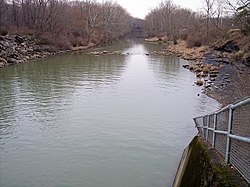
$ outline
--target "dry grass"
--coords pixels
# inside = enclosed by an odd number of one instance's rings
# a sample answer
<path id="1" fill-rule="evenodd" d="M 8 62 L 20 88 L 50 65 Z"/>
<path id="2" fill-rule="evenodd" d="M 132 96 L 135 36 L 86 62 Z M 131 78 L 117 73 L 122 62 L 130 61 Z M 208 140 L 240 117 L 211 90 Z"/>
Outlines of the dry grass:
<path id="1" fill-rule="evenodd" d="M 176 53 L 182 56 L 182 58 L 189 60 L 193 60 L 198 61 L 202 59 L 203 55 L 210 51 L 210 48 L 207 46 L 196 47 L 190 48 L 187 46 L 187 42 L 182 40 L 178 40 L 177 44 L 175 45 L 171 45 L 167 46 L 167 50 L 171 52 Z"/>

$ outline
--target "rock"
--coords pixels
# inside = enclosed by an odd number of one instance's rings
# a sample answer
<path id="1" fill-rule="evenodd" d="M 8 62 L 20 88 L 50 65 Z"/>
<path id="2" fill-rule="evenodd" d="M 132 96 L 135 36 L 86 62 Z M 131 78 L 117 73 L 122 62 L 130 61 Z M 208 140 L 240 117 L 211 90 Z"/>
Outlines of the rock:
<path id="1" fill-rule="evenodd" d="M 151 55 L 149 53 L 145 53 L 146 57 L 147 56 Z"/>
<path id="2" fill-rule="evenodd" d="M 202 62 L 198 61 L 200 62 L 195 63 L 196 66 L 201 66 L 202 64 Z"/>
<path id="3" fill-rule="evenodd" d="M 217 70 L 212 70 L 214 71 L 210 71 L 210 74 L 218 74 L 220 72 Z"/>
<path id="4" fill-rule="evenodd" d="M 194 72 L 202 72 L 202 69 L 200 67 L 196 67 L 194 70 Z"/>
<path id="5" fill-rule="evenodd" d="M 33 47 L 29 47 L 27 50 L 27 52 L 33 52 L 34 50 L 34 48 Z"/>
<path id="6" fill-rule="evenodd" d="M 203 72 L 207 74 L 208 72 L 209 74 L 209 67 L 208 66 L 204 66 L 202 70 Z"/>
<path id="7" fill-rule="evenodd" d="M 114 51 L 113 54 L 120 55 L 123 53 L 119 51 Z"/>
<path id="8" fill-rule="evenodd" d="M 196 77 L 199 78 L 201 77 L 201 73 L 196 73 Z"/>
<path id="9" fill-rule="evenodd" d="M 15 41 L 20 44 L 24 42 L 24 39 L 23 38 L 19 36 L 15 36 Z"/>
<path id="10" fill-rule="evenodd" d="M 201 75 L 201 77 L 207 77 L 208 75 L 208 73 L 206 73 L 202 72 Z"/>
<path id="11" fill-rule="evenodd" d="M 91 55 L 99 55 L 100 53 L 101 52 L 94 51 L 89 53 Z"/>
<path id="12" fill-rule="evenodd" d="M 205 83 L 201 80 L 197 80 L 196 85 L 201 86 Z"/>
<path id="13" fill-rule="evenodd" d="M 190 65 L 189 68 L 190 71 L 194 70 L 194 65 Z"/>
<path id="14" fill-rule="evenodd" d="M 21 43 L 20 46 L 22 47 L 26 47 L 26 44 L 25 43 Z"/>
<path id="15" fill-rule="evenodd" d="M 218 68 L 215 66 L 211 66 L 209 69 L 209 71 L 218 71 Z"/>
<path id="16" fill-rule="evenodd" d="M 211 87 L 211 84 L 207 84 L 206 86 L 205 84 L 205 88 L 207 88 Z"/>
<path id="17" fill-rule="evenodd" d="M 188 65 L 183 65 L 183 67 L 189 69 L 190 65 L 186 64 Z"/>
<path id="18" fill-rule="evenodd" d="M 8 61 L 9 64 L 18 64 L 18 61 L 17 60 L 13 58 L 9 58 Z"/>
<path id="19" fill-rule="evenodd" d="M 230 63 L 228 59 L 224 59 L 222 62 L 222 63 L 227 64 L 229 64 Z"/>
<path id="20" fill-rule="evenodd" d="M 110 52 L 108 51 L 103 51 L 102 54 L 108 54 Z"/>
<path id="21" fill-rule="evenodd" d="M 250 54 L 246 55 L 243 62 L 246 66 L 250 67 Z"/>
<path id="22" fill-rule="evenodd" d="M 1 57 L 0 58 L 0 63 L 7 64 L 7 60 Z"/>
<path id="23" fill-rule="evenodd" d="M 230 63 L 228 59 L 222 58 L 218 58 L 214 61 L 218 62 L 228 64 Z"/>
<path id="24" fill-rule="evenodd" d="M 210 74 L 210 77 L 217 77 L 217 74 Z"/>
<path id="25" fill-rule="evenodd" d="M 155 37 L 153 38 L 145 39 L 145 41 L 150 42 L 158 42 L 159 40 L 159 38 Z"/>
<path id="26" fill-rule="evenodd" d="M 207 80 L 207 84 L 211 84 L 213 82 L 211 80 Z"/>
<path id="27" fill-rule="evenodd" d="M 2 62 L 0 62 L 0 68 L 4 67 L 6 65 Z"/>

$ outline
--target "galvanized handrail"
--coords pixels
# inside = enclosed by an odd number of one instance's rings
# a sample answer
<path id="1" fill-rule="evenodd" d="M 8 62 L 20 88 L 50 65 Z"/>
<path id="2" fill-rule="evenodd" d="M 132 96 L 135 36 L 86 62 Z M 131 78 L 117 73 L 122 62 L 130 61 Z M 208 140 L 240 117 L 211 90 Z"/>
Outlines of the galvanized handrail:
<path id="1" fill-rule="evenodd" d="M 248 151 L 245 157 L 244 158 L 244 162 L 246 159 L 246 167 L 244 164 L 244 168 L 242 168 L 243 166 L 231 163 L 230 160 L 230 154 L 233 150 L 232 151 L 231 140 L 235 140 L 249 144 L 250 144 L 250 134 L 247 134 L 247 137 L 241 135 L 235 134 L 232 133 L 232 129 L 234 124 L 233 121 L 234 111 L 235 109 L 239 110 L 241 106 L 242 107 L 248 105 L 250 106 L 250 97 L 233 104 L 231 104 L 217 111 L 207 115 L 194 118 L 194 121 L 198 130 L 200 135 L 207 141 L 212 144 L 212 147 L 216 149 L 215 144 L 221 145 L 223 143 L 216 140 L 216 136 L 226 136 L 226 146 L 225 155 L 221 155 L 225 157 L 225 162 L 228 164 L 233 164 L 235 167 L 243 176 L 249 183 L 250 181 L 250 156 L 249 158 L 250 152 L 249 145 L 246 145 L 249 147 L 244 151 Z M 217 129 L 218 125 L 218 121 L 217 117 L 223 113 L 223 112 L 227 112 L 228 110 L 228 113 L 226 117 L 228 123 L 223 125 L 226 126 L 227 124 L 227 129 Z M 248 123 L 250 120 L 250 110 L 246 110 L 248 114 L 243 117 L 247 117 L 247 120 L 244 120 Z M 212 133 L 212 139 L 208 140 L 208 136 L 211 131 Z M 248 133 L 250 128 L 250 124 L 247 124 L 243 127 L 247 127 Z M 210 117 L 212 117 L 213 123 L 214 124 L 210 125 Z M 199 118 L 201 120 L 201 124 L 198 123 Z M 233 160 L 236 156 L 237 158 L 237 153 L 235 157 L 235 154 Z M 235 163 L 238 161 L 234 159 Z"/>

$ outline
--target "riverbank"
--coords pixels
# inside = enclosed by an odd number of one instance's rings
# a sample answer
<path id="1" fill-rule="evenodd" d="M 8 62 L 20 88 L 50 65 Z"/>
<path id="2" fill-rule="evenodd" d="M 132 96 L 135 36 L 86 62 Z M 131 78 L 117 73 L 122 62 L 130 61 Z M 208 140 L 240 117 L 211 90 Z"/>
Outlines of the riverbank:
<path id="1" fill-rule="evenodd" d="M 166 46 L 166 51 L 173 53 L 180 57 L 189 61 L 189 63 L 184 67 L 188 69 L 196 74 L 197 78 L 196 84 L 203 87 L 202 89 L 204 93 L 220 102 L 223 106 L 249 96 L 250 94 L 250 73 L 249 60 L 247 52 L 247 48 L 249 44 L 242 45 L 241 39 L 236 37 L 230 38 L 214 46 L 205 46 L 190 48 L 188 48 L 185 41 L 178 41 L 176 45 L 170 45 L 172 44 Z M 240 55 L 245 58 L 238 58 L 239 54 Z"/>
<path id="2" fill-rule="evenodd" d="M 32 36 L 26 35 L 21 36 L 17 35 L 8 35 L 4 36 L 0 36 L 0 68 L 6 67 L 7 66 L 16 64 L 25 63 L 29 61 L 47 57 L 49 56 L 73 51 L 84 50 L 95 46 L 96 45 L 92 43 L 86 46 L 74 47 L 70 49 L 66 50 L 59 49 L 59 48 L 52 45 L 46 44 L 45 44 L 40 40 L 33 38 Z"/>

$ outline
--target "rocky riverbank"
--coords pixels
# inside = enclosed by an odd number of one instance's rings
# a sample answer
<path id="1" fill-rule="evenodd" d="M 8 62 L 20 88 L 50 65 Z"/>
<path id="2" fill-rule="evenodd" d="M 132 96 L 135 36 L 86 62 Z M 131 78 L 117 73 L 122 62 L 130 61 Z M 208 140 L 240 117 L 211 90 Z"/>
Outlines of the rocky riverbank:
<path id="1" fill-rule="evenodd" d="M 244 61 L 221 57 L 221 52 L 219 51 L 209 49 L 206 53 L 202 54 L 203 53 L 198 52 L 199 55 L 195 54 L 192 59 L 188 65 L 184 67 L 195 73 L 197 78 L 196 84 L 203 87 L 202 89 L 204 93 L 215 99 L 221 103 L 222 105 L 226 105 L 230 103 L 234 102 L 240 99 L 250 96 L 250 67 L 242 62 Z"/>
<path id="2" fill-rule="evenodd" d="M 7 35 L 5 36 L 0 36 L 0 68 L 2 68 L 11 65 L 28 62 L 29 61 L 41 58 L 43 58 L 61 53 L 64 53 L 72 51 L 86 50 L 87 49 L 96 46 L 96 44 L 90 43 L 89 45 L 85 46 L 72 47 L 68 50 L 64 50 L 60 49 L 59 48 L 52 45 L 46 44 L 42 41 L 31 36 L 27 35 L 20 36 L 18 35 Z"/>
<path id="3" fill-rule="evenodd" d="M 203 86 L 202 91 L 206 94 L 220 102 L 223 106 L 241 99 L 250 96 L 250 44 L 249 42 L 250 36 L 245 35 L 238 29 L 234 30 L 230 30 L 225 37 L 210 46 L 202 46 L 189 48 L 186 43 L 186 41 L 180 40 L 175 43 L 169 41 L 165 41 L 166 49 L 154 54 L 161 55 L 169 55 L 173 54 L 190 62 L 183 66 L 196 74 L 197 80 L 194 84 L 199 86 Z M 160 38 L 155 37 L 155 38 L 144 40 L 147 42 L 160 42 L 164 41 Z"/>
<path id="4" fill-rule="evenodd" d="M 223 105 L 227 105 L 236 101 L 250 96 L 250 67 L 246 66 L 242 61 L 235 61 L 234 59 L 222 58 L 218 57 L 217 53 L 216 52 L 212 52 L 205 55 L 204 56 L 202 62 L 209 65 L 213 65 L 217 67 L 218 67 L 218 75 L 214 78 L 210 87 L 205 86 L 204 91 L 204 93 L 217 100 Z"/>
<path id="5" fill-rule="evenodd" d="M 181 40 L 177 41 L 177 44 L 174 45 L 173 42 L 166 42 L 166 49 L 160 52 L 149 54 L 152 55 L 156 54 L 159 55 L 169 55 L 174 54 L 179 57 L 189 61 L 189 63 L 183 66 L 196 74 L 197 80 L 193 83 L 202 87 L 202 91 L 206 94 L 220 102 L 223 106 L 234 102 L 240 99 L 250 96 L 250 69 L 249 65 L 250 63 L 249 52 L 248 48 L 250 47 L 248 43 L 243 41 L 244 37 L 231 32 L 227 38 L 227 39 L 217 43 L 215 46 L 204 46 L 198 47 L 188 48 L 185 41 Z M 148 39 L 147 42 L 151 42 L 160 41 L 153 38 L 152 40 Z M 241 55 L 242 59 L 237 57 Z"/>
<path id="6" fill-rule="evenodd" d="M 189 61 L 188 65 L 184 65 L 184 67 L 195 73 L 197 78 L 196 84 L 203 87 L 202 89 L 204 93 L 217 100 L 223 105 L 229 104 L 245 97 L 250 97 L 250 68 L 248 65 L 248 61 L 240 59 L 238 60 L 234 58 L 232 54 L 240 51 L 240 46 L 234 45 L 230 45 L 232 43 L 222 44 L 220 48 L 204 46 L 200 47 L 192 48 L 187 48 L 184 41 L 180 41 L 175 45 L 167 45 L 166 50 L 177 55 L 178 56 Z"/>
<path id="7" fill-rule="evenodd" d="M 38 40 L 33 38 L 33 37 L 27 35 L 25 36 L 11 35 L 7 35 L 5 36 L 0 36 L 0 68 L 11 65 L 22 63 L 24 63 L 28 61 L 49 56 L 49 55 L 53 55 L 59 52 L 59 50 L 57 50 L 51 46 L 41 44 Z"/>

